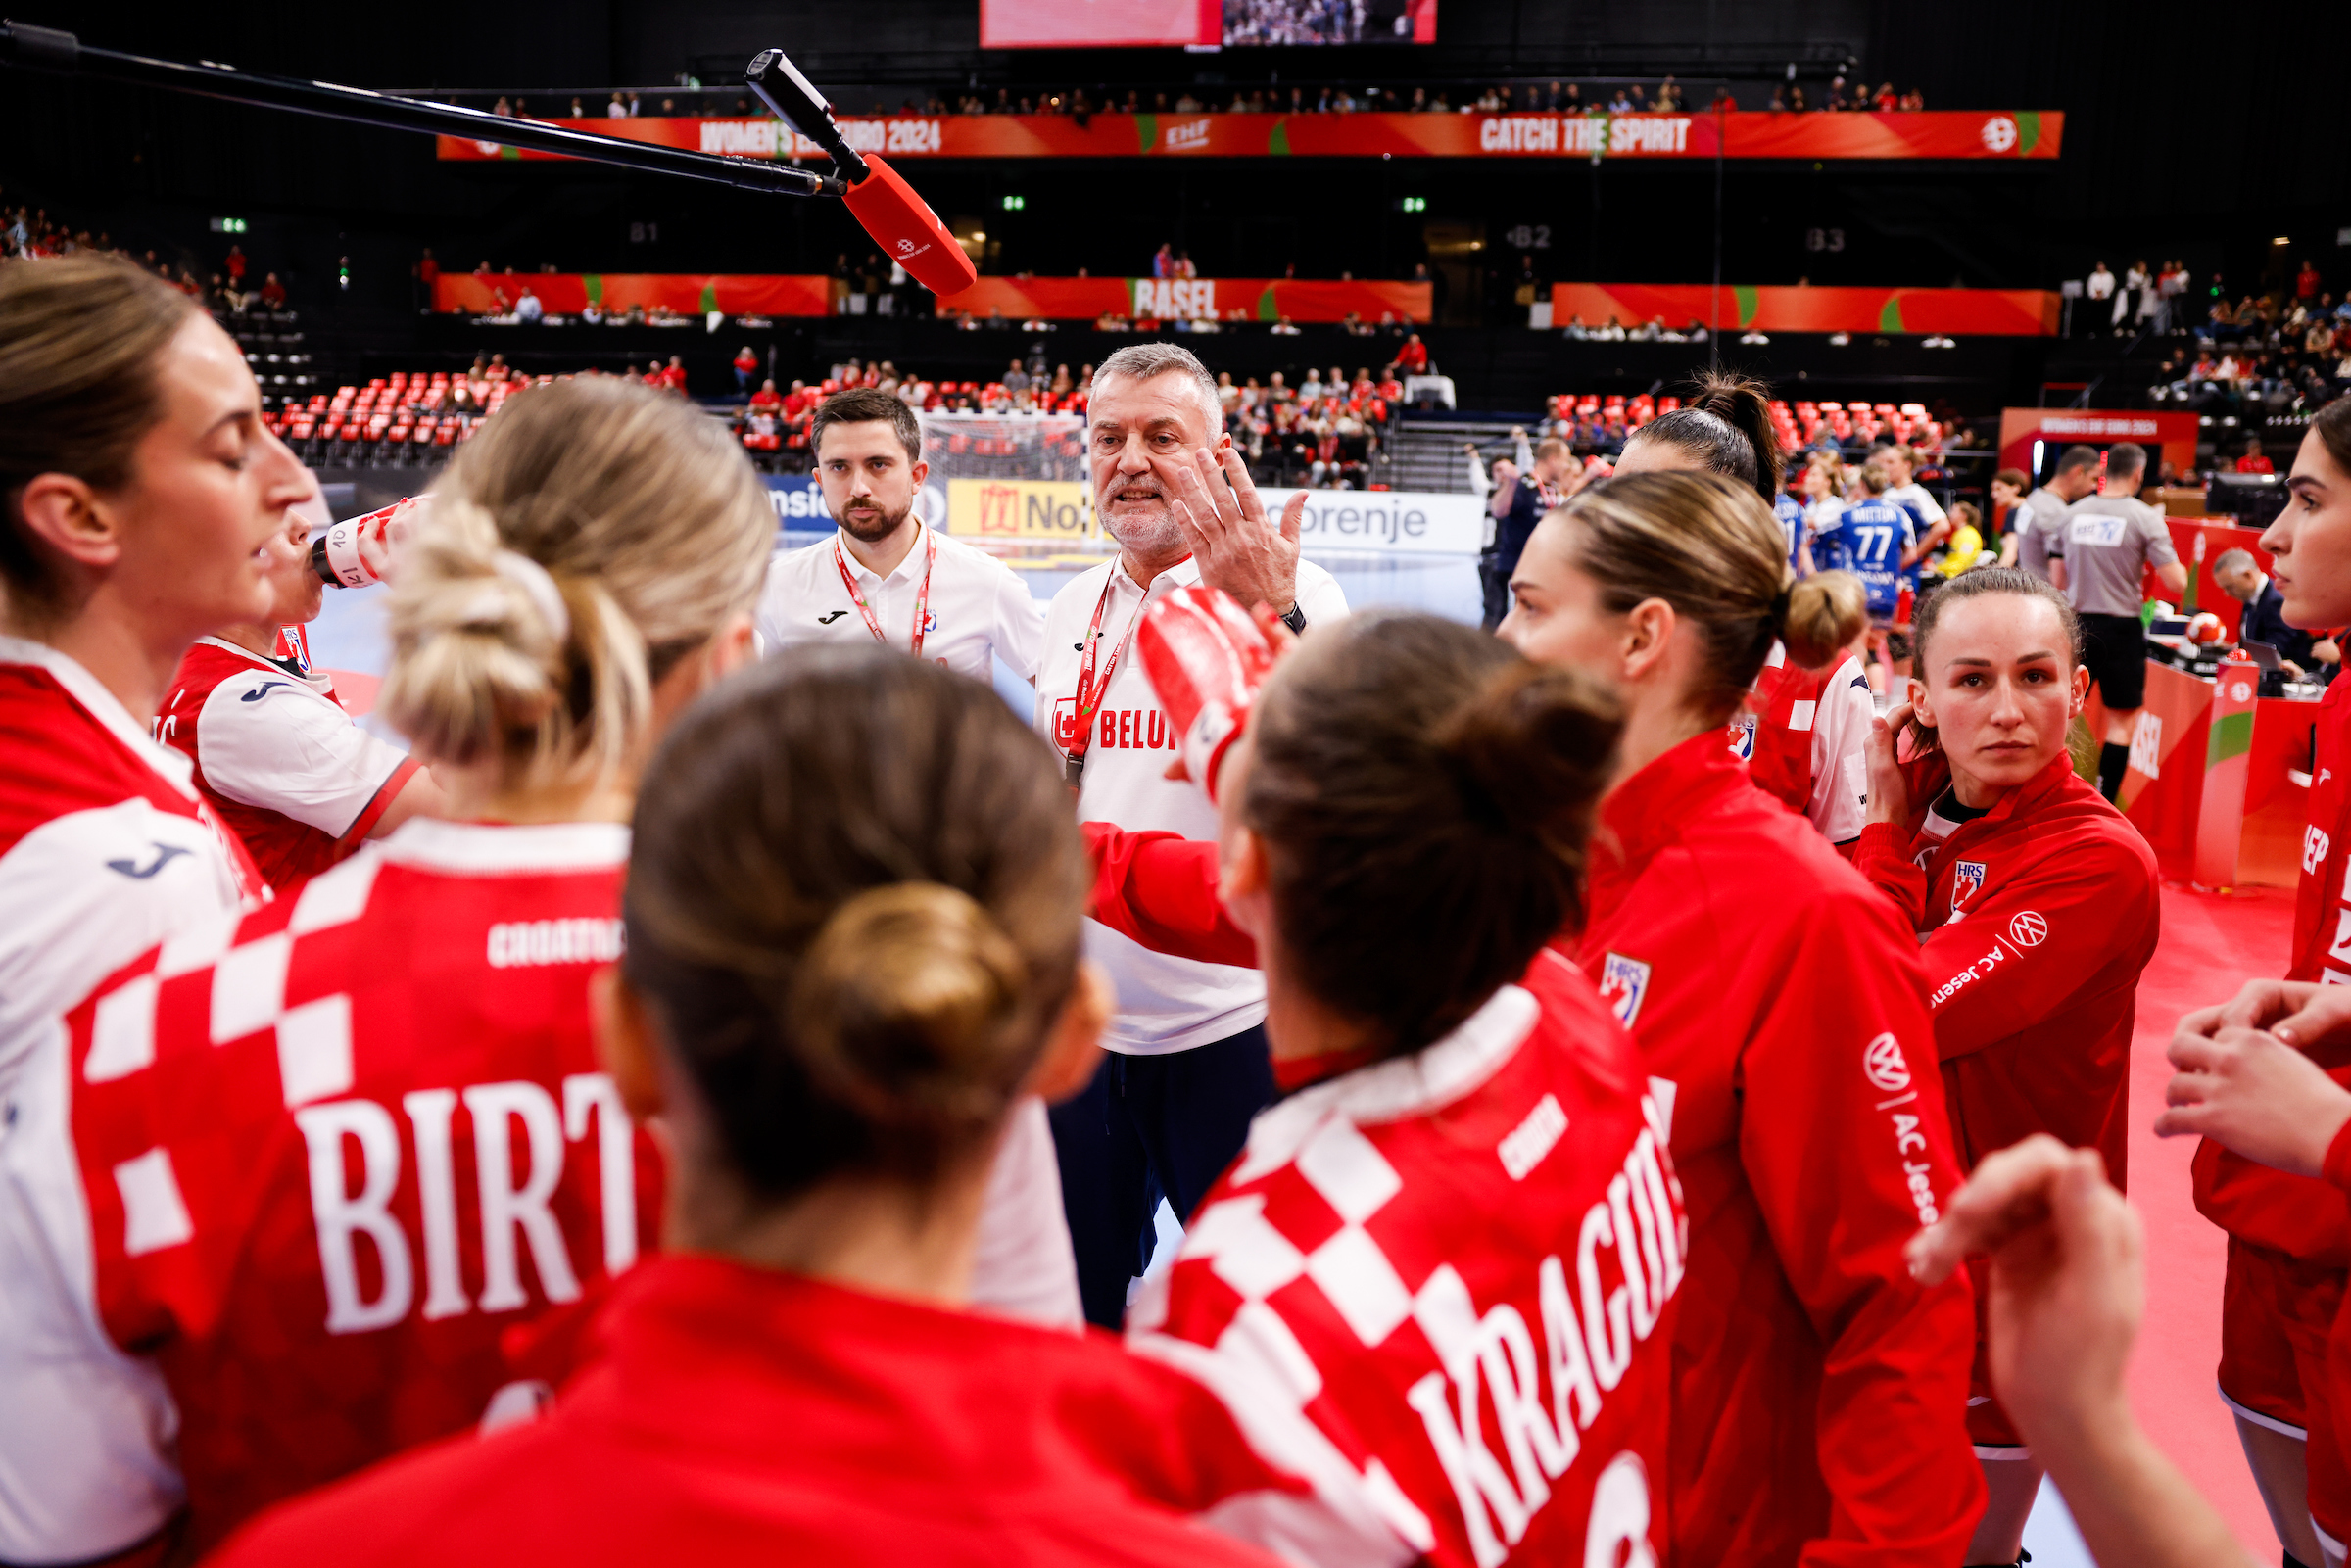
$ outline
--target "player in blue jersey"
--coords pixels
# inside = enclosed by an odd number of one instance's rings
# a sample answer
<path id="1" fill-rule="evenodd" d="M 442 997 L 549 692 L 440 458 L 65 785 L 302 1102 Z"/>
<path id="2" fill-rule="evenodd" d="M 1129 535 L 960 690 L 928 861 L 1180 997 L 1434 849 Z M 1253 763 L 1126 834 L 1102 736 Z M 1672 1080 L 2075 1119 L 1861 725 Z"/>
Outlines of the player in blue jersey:
<path id="1" fill-rule="evenodd" d="M 1909 512 L 1887 499 L 1889 479 L 1885 471 L 1874 463 L 1864 466 L 1860 473 L 1861 499 L 1847 505 L 1840 517 L 1815 538 L 1830 566 L 1849 571 L 1861 579 L 1868 595 L 1872 626 L 1885 627 L 1893 622 L 1907 571 L 1923 553 Z"/>

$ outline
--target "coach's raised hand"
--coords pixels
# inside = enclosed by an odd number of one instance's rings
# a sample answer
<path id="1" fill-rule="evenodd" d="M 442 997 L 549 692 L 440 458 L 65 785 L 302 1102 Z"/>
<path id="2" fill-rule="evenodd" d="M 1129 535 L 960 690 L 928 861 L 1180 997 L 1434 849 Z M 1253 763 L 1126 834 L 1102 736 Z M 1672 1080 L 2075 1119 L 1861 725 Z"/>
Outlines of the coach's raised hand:
<path id="1" fill-rule="evenodd" d="M 1223 590 L 1245 608 L 1265 604 L 1285 616 L 1295 605 L 1301 523 L 1306 498 L 1303 490 L 1294 495 L 1276 522 L 1269 517 L 1239 453 L 1226 447 L 1217 451 L 1195 448 L 1187 460 L 1169 464 L 1176 490 L 1171 508 L 1199 563 L 1203 585 Z"/>

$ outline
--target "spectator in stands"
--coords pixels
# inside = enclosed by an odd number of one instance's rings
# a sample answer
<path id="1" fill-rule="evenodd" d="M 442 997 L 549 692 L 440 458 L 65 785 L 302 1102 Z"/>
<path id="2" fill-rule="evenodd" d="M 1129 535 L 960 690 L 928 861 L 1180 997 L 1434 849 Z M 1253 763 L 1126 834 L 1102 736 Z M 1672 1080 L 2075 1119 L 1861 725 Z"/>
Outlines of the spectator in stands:
<path id="1" fill-rule="evenodd" d="M 2306 302 L 2313 300 L 2318 294 L 2323 282 L 2323 278 L 2313 262 L 2306 258 L 2302 262 L 2295 280 L 2295 293 L 2298 300 Z"/>
<path id="2" fill-rule="evenodd" d="M 527 284 L 522 287 L 514 308 L 514 315 L 517 322 L 525 324 L 538 324 L 544 319 L 544 304 Z"/>
<path id="3" fill-rule="evenodd" d="M 223 262 L 223 271 L 228 282 L 233 285 L 241 286 L 247 270 L 248 261 L 239 245 L 232 243 Z"/>
<path id="4" fill-rule="evenodd" d="M 2274 474 L 2273 462 L 2264 453 L 2259 436 L 2247 436 L 2243 452 L 2234 463 L 2234 471 L 2240 474 Z"/>
<path id="5" fill-rule="evenodd" d="M 611 95 L 605 110 L 606 117 L 612 119 L 628 118 L 629 111 L 620 92 L 616 90 Z"/>
<path id="6" fill-rule="evenodd" d="M 1270 330 L 1272 335 L 1299 336 L 1299 329 L 1287 315 L 1280 315 Z"/>
<path id="7" fill-rule="evenodd" d="M 1030 383 L 1030 377 L 1022 362 L 1016 358 L 1010 361 L 1007 371 L 998 381 L 1007 394 L 1016 396 L 1028 390 Z"/>
<path id="8" fill-rule="evenodd" d="M 264 281 L 259 294 L 264 307 L 272 312 L 284 309 L 287 300 L 287 294 L 276 273 L 272 271 L 265 274 Z"/>
<path id="9" fill-rule="evenodd" d="M 1620 85 L 1616 89 L 1607 106 L 1609 114 L 1630 114 L 1636 112 L 1637 105 L 1629 86 Z"/>
<path id="10" fill-rule="evenodd" d="M 748 390 L 752 377 L 758 372 L 759 358 L 749 345 L 744 344 L 734 358 L 732 364 L 737 380 L 739 395 Z M 772 390 L 772 382 L 767 384 Z"/>
<path id="11" fill-rule="evenodd" d="M 662 387 L 682 397 L 687 396 L 687 374 L 680 356 L 672 355 L 667 366 L 657 370 L 656 378 Z"/>
<path id="12" fill-rule="evenodd" d="M 2099 323 L 2097 318 L 2109 312 L 2098 308 L 2098 302 L 2111 302 L 2116 295 L 2117 280 L 2102 260 L 2097 262 L 2087 280 L 2085 294 L 2092 308 L 2085 313 L 2091 323 L 2090 330 L 2094 331 Z"/>
<path id="13" fill-rule="evenodd" d="M 1394 361 L 1397 371 L 1407 377 L 1432 374 L 1428 349 L 1416 332 L 1408 335 Z"/>

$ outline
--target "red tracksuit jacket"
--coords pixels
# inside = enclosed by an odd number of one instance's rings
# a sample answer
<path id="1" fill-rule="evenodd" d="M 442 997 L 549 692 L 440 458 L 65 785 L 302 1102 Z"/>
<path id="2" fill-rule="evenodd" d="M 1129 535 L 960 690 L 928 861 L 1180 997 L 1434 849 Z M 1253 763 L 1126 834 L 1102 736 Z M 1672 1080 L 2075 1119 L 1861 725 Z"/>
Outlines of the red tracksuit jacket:
<path id="1" fill-rule="evenodd" d="M 1296 1503 L 1276 1518 L 1233 1512 L 1231 1530 L 1331 1568 L 1425 1562 L 1440 1568 L 1495 1568 L 1507 1562 L 1653 1561 L 1666 1539 L 1667 1432 L 1674 1310 L 1689 1239 L 1659 1109 L 1633 1045 L 1574 964 L 1551 948 L 1452 1034 L 1406 1061 L 1381 1062 L 1318 1082 L 1257 1116 L 1244 1153 L 1204 1199 L 1171 1271 L 1149 1284 L 1129 1313 L 1130 1345 L 1202 1376 L 1291 1471 L 1344 1476 L 1387 1523 L 1369 1536 L 1326 1510 Z M 1088 914 L 1143 944 L 1216 962 L 1254 964 L 1256 950 L 1216 900 L 1216 845 L 1085 824 L 1097 873 Z"/>
<path id="2" fill-rule="evenodd" d="M 2317 712 L 2312 775 L 2288 980 L 2351 984 L 2351 680 L 2331 684 Z M 2200 1145 L 2192 1164 L 2196 1207 L 2211 1221 L 2238 1239 L 2334 1268 L 2351 1267 L 2351 1246 L 2345 1241 L 2351 1214 L 2341 1193 L 2324 1181 L 2296 1176 L 2255 1164 L 2206 1139 Z M 2339 1081 L 2351 1083 L 2351 1052 L 2314 1052 Z"/>
<path id="3" fill-rule="evenodd" d="M 2137 978 L 2156 947 L 2160 920 L 2159 878 L 2153 855 L 2135 828 L 2075 773 L 2067 755 L 1937 845 L 1913 834 L 1949 776 L 1939 753 L 1910 766 L 1912 813 L 1906 825 L 1872 824 L 1864 832 L 1853 863 L 1894 903 L 1919 938 L 1953 1131 L 1966 1167 L 2037 1131 L 2048 1131 L 2072 1147 L 2096 1147 L 2118 1188 L 2126 1182 L 2128 1067 Z"/>
<path id="4" fill-rule="evenodd" d="M 1961 1283 L 1924 1291 L 1906 1273 L 1901 1249 L 1958 1184 L 1929 1022 L 1914 942 L 1887 905 L 1808 824 L 1763 794 L 1711 728 L 1659 757 L 1614 788 L 1591 846 L 1591 923 L 1580 943 L 1581 961 L 1633 1032 L 1668 1120 L 1691 1229 L 1688 1275 L 1679 1299 L 1670 1475 L 1674 1563 L 1947 1566 L 1958 1561 L 1982 1505 L 1982 1479 L 1963 1423 L 1973 1328 L 1970 1291 Z"/>
<path id="5" fill-rule="evenodd" d="M 2125 1185 L 2130 1051 L 2137 981 L 2157 943 L 2160 914 L 2159 877 L 2152 852 L 2135 827 L 2073 771 L 2071 757 L 2061 753 L 2042 773 L 1937 844 L 1912 833 L 1949 781 L 1943 757 L 1932 752 L 1908 767 L 1913 813 L 1905 825 L 1872 824 L 1855 845 L 1855 866 L 1887 894 L 1917 933 L 1932 989 L 1930 1000 L 1951 1123 L 1966 1167 L 2039 1130 L 2073 1146 L 2098 1149 L 2116 1185 Z M 2012 1448 L 2022 1443 L 1991 1391 L 1980 1310 L 1969 1427 L 1977 1443 Z M 1985 1264 L 1971 1263 L 1981 1297 Z"/>
<path id="6" fill-rule="evenodd" d="M 1189 1517 L 1236 1494 L 1270 1508 L 1306 1489 L 1261 1460 L 1216 1400 L 1188 1378 L 1122 1353 L 1112 1342 L 884 1296 L 705 1256 L 656 1258 L 616 1282 L 594 1330 L 599 1356 L 569 1381 L 546 1418 L 479 1439 L 467 1433 L 265 1514 L 215 1559 L 233 1568 L 332 1563 L 358 1568 L 433 1563 L 454 1568 L 639 1568 L 646 1564 L 964 1568 L 1017 1563 L 1041 1568 L 1278 1568 L 1270 1555 L 1203 1529 Z"/>

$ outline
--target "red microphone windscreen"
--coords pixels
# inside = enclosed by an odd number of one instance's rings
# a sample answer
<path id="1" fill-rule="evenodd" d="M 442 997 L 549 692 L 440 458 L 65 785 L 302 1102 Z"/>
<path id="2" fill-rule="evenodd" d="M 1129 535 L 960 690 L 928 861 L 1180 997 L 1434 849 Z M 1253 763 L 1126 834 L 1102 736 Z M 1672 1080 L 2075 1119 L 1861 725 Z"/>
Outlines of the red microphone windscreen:
<path id="1" fill-rule="evenodd" d="M 929 207 L 880 156 L 865 155 L 870 174 L 847 191 L 846 205 L 861 225 L 906 272 L 940 297 L 957 293 L 975 283 L 978 274 L 971 259 Z"/>

